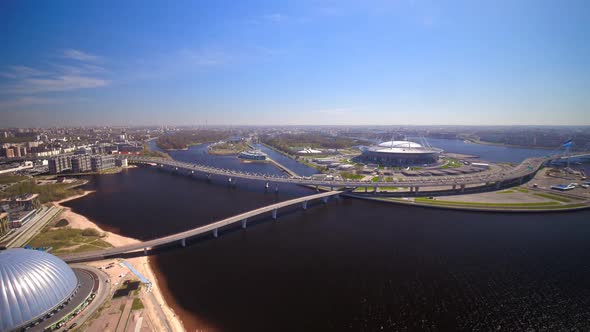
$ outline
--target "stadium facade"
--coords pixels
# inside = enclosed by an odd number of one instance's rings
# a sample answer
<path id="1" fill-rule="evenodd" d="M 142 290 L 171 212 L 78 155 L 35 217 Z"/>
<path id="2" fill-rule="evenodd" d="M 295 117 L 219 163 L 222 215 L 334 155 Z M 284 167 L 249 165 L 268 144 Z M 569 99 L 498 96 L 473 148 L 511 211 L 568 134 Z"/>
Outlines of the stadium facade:
<path id="1" fill-rule="evenodd" d="M 386 166 L 413 166 L 434 164 L 438 162 L 439 157 L 443 150 L 422 145 L 418 143 L 409 141 L 388 141 L 365 149 L 359 159 L 361 161 L 368 163 L 373 163 Z"/>

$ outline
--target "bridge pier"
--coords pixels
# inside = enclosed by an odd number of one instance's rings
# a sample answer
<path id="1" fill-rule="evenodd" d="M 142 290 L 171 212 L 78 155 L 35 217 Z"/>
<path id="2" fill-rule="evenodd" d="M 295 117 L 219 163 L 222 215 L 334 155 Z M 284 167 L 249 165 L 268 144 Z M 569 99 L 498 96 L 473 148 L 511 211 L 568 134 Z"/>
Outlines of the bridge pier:
<path id="1" fill-rule="evenodd" d="M 270 187 L 269 182 L 266 182 L 265 187 L 265 191 L 268 191 L 269 187 Z"/>
<path id="2" fill-rule="evenodd" d="M 144 255 L 147 256 L 148 255 L 148 251 L 147 248 L 143 248 Z"/>
<path id="3" fill-rule="evenodd" d="M 317 185 L 315 186 L 316 192 L 319 192 L 319 185 Z"/>
<path id="4" fill-rule="evenodd" d="M 186 247 L 186 238 L 183 238 L 181 241 L 181 245 L 183 248 Z"/>
<path id="5" fill-rule="evenodd" d="M 500 189 L 501 187 L 501 181 L 500 181 L 496 183 L 496 189 Z"/>
<path id="6" fill-rule="evenodd" d="M 304 201 L 302 204 L 302 207 L 305 211 L 307 209 L 307 205 L 308 201 Z"/>
<path id="7" fill-rule="evenodd" d="M 213 234 L 212 232 L 214 238 L 217 238 L 218 236 L 218 228 L 217 228 L 213 230 Z"/>
<path id="8" fill-rule="evenodd" d="M 452 186 L 452 190 L 456 190 L 456 184 L 455 184 L 453 185 Z"/>
<path id="9" fill-rule="evenodd" d="M 368 192 L 368 188 L 366 185 L 364 189 L 366 190 L 364 190 L 366 194 Z"/>
<path id="10" fill-rule="evenodd" d="M 232 178 L 230 178 L 232 177 L 228 178 L 228 185 L 231 186 L 232 184 Z"/>
<path id="11" fill-rule="evenodd" d="M 247 225 L 247 219 L 243 219 L 241 222 L 241 225 L 242 229 L 246 229 Z"/>
<path id="12" fill-rule="evenodd" d="M 211 180 L 211 174 L 209 173 L 207 173 L 206 177 L 208 182 L 212 181 Z"/>
<path id="13" fill-rule="evenodd" d="M 279 189 L 279 187 L 277 183 L 275 186 L 275 193 L 278 193 Z"/>
<path id="14" fill-rule="evenodd" d="M 275 220 L 277 220 L 277 209 L 274 209 L 272 212 L 272 218 Z"/>
<path id="15" fill-rule="evenodd" d="M 465 184 L 461 184 L 460 186 L 462 194 L 465 190 Z"/>
<path id="16" fill-rule="evenodd" d="M 328 200 L 329 197 L 327 195 L 326 197 L 322 197 L 322 200 L 324 204 L 327 204 Z"/>
<path id="17" fill-rule="evenodd" d="M 419 186 L 415 186 L 414 188 L 414 192 L 417 193 L 419 190 Z"/>

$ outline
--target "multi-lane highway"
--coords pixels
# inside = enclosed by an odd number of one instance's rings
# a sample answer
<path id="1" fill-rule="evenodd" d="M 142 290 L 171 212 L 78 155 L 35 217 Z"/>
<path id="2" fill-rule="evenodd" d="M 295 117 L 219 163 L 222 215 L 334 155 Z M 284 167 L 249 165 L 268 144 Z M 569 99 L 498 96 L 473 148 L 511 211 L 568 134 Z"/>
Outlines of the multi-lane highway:
<path id="1" fill-rule="evenodd" d="M 58 207 L 52 206 L 50 207 L 42 207 L 33 218 L 26 223 L 26 224 L 19 228 L 17 230 L 7 241 L 7 247 L 11 248 L 14 247 L 22 247 L 38 234 L 42 230 L 44 226 L 62 211 L 62 209 Z"/>
<path id="2" fill-rule="evenodd" d="M 202 173 L 208 176 L 214 175 L 237 179 L 244 179 L 257 180 L 278 183 L 288 183 L 301 185 L 322 186 L 335 188 L 340 187 L 386 187 L 390 186 L 405 187 L 435 187 L 493 183 L 517 180 L 523 178 L 534 175 L 543 164 L 551 160 L 557 159 L 563 156 L 558 156 L 530 158 L 525 160 L 515 167 L 507 169 L 497 169 L 470 174 L 439 176 L 394 177 L 391 181 L 382 181 L 376 182 L 353 180 L 329 180 L 315 179 L 311 177 L 291 176 L 276 176 L 263 174 L 244 172 L 229 169 L 225 169 L 161 158 L 136 156 L 127 156 L 129 163 L 136 164 L 148 164 L 163 168 L 167 168 L 177 172 L 187 174 Z"/>

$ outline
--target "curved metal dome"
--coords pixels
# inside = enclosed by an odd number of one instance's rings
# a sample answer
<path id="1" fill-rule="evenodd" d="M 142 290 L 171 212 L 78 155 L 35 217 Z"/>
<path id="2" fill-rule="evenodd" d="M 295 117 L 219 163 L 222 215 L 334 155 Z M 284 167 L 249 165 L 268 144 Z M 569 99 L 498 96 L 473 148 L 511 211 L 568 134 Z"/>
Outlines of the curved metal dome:
<path id="1" fill-rule="evenodd" d="M 378 145 L 379 147 L 396 148 L 421 148 L 422 146 L 423 145 L 414 142 L 408 141 L 386 141 L 388 142 L 383 142 Z"/>
<path id="2" fill-rule="evenodd" d="M 14 249 L 0 250 L 0 331 L 8 331 L 19 327 L 44 315 L 70 297 L 77 287 L 78 281 L 74 271 L 63 261 L 55 256 L 45 252 L 18 248 Z"/>

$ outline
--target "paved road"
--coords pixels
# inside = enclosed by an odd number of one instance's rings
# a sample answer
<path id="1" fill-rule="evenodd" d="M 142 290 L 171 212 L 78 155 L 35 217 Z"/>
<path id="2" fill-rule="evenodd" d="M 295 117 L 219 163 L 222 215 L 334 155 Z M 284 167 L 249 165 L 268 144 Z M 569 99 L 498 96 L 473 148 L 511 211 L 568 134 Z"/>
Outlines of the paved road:
<path id="1" fill-rule="evenodd" d="M 62 211 L 61 208 L 52 206 L 48 208 L 44 208 L 32 219 L 19 229 L 19 233 L 16 234 L 14 238 L 9 241 L 7 247 L 11 248 L 18 247 L 22 247 L 38 234 L 42 230 L 45 225 Z"/>
<path id="2" fill-rule="evenodd" d="M 514 168 L 485 171 L 479 173 L 443 176 L 421 176 L 402 178 L 396 178 L 392 181 L 384 182 L 376 182 L 352 180 L 330 181 L 313 179 L 308 177 L 294 176 L 276 176 L 225 169 L 161 158 L 137 156 L 127 156 L 129 163 L 140 164 L 151 164 L 171 168 L 176 171 L 188 174 L 197 172 L 212 175 L 219 175 L 231 178 L 238 178 L 256 180 L 278 183 L 287 183 L 303 185 L 334 187 L 394 186 L 401 187 L 429 187 L 493 183 L 520 179 L 536 173 L 540 167 L 548 161 L 563 158 L 562 154 L 547 157 L 528 158 Z"/>
<path id="3" fill-rule="evenodd" d="M 65 327 L 70 326 L 74 323 L 77 323 L 77 326 L 81 326 L 85 322 L 93 316 L 97 309 L 101 307 L 112 295 L 110 291 L 110 283 L 105 282 L 109 279 L 105 272 L 91 266 L 87 265 L 72 265 L 72 267 L 77 269 L 90 271 L 92 273 L 98 278 L 98 287 L 95 291 L 96 295 L 94 299 L 90 303 L 81 313 L 67 323 Z"/>
<path id="4" fill-rule="evenodd" d="M 343 193 L 340 191 L 330 191 L 298 198 L 270 205 L 243 213 L 226 219 L 203 226 L 183 232 L 147 241 L 119 247 L 81 253 L 61 255 L 60 257 L 68 263 L 103 259 L 107 257 L 143 250 L 172 243 L 181 243 L 182 240 L 196 236 L 204 233 L 211 232 L 215 234 L 219 228 L 246 220 L 264 213 L 273 212 L 273 216 L 276 216 L 277 210 L 281 208 L 297 204 L 304 204 L 304 209 L 308 201 L 316 199 L 325 199 Z"/>

